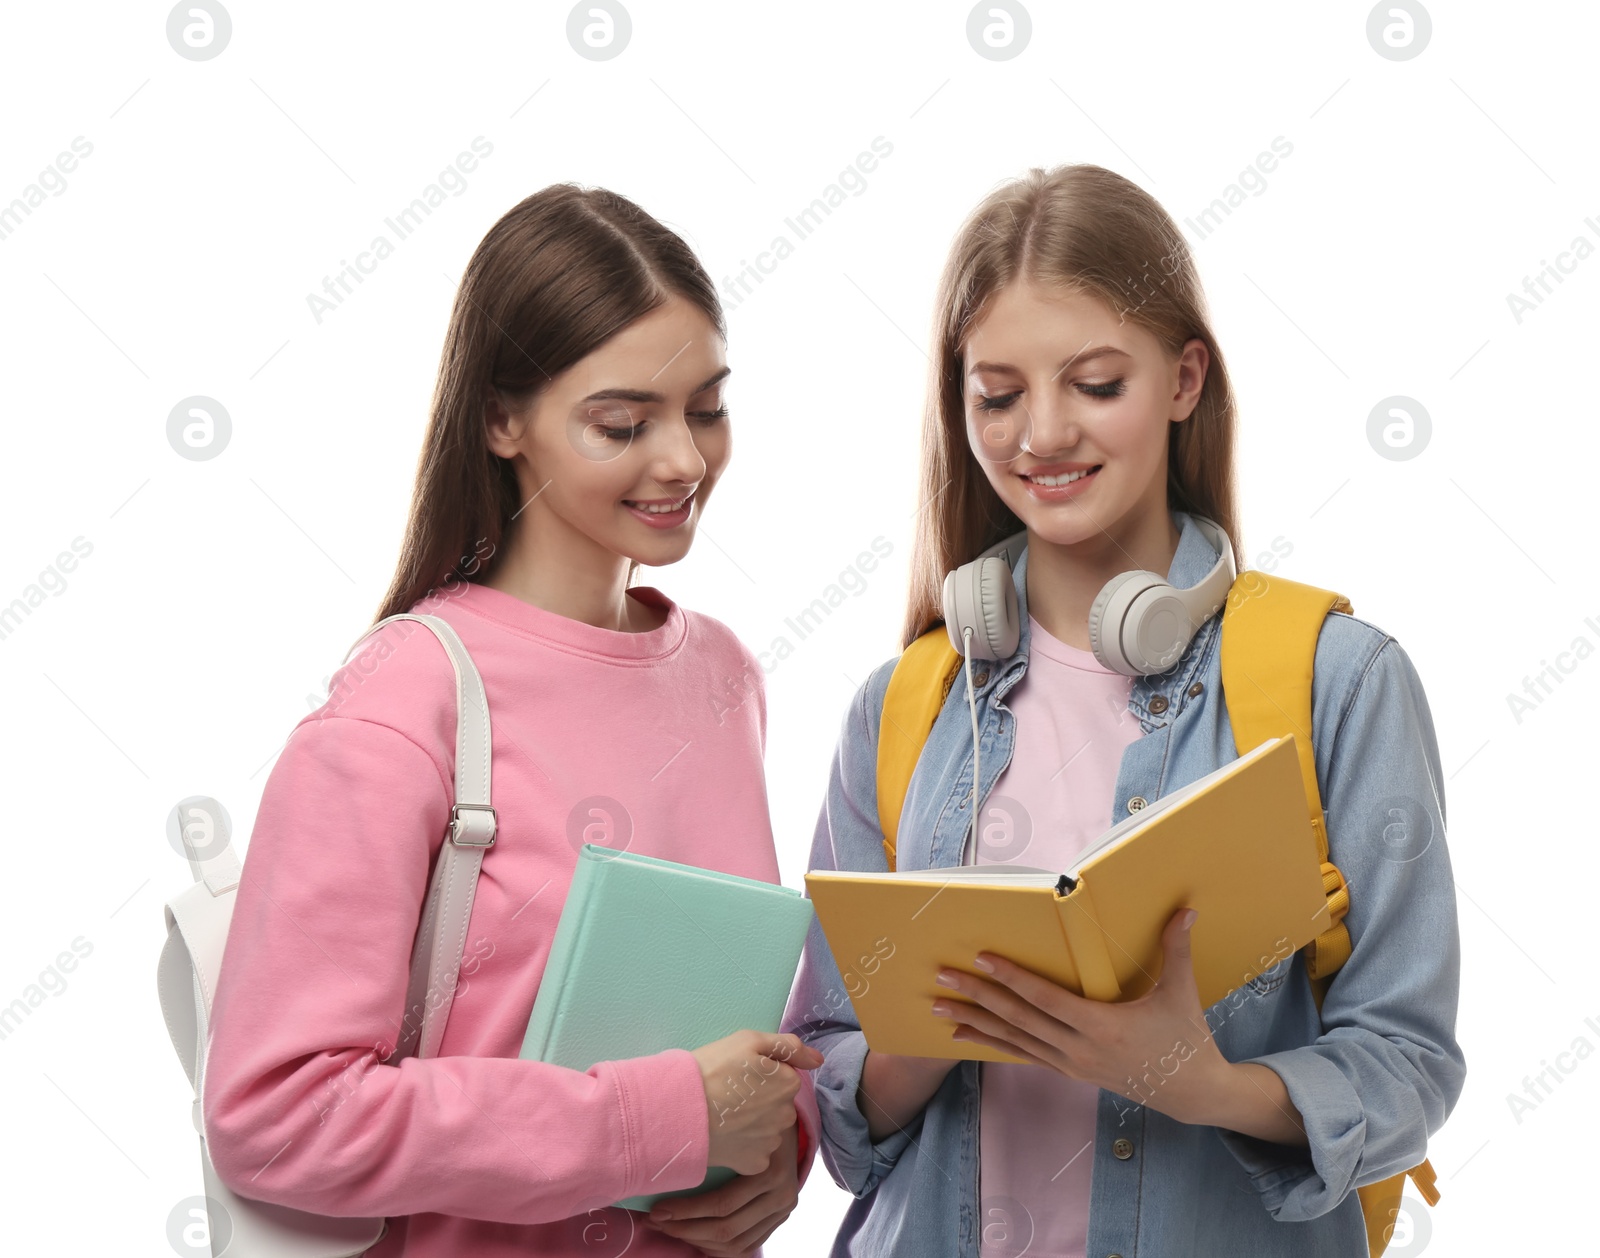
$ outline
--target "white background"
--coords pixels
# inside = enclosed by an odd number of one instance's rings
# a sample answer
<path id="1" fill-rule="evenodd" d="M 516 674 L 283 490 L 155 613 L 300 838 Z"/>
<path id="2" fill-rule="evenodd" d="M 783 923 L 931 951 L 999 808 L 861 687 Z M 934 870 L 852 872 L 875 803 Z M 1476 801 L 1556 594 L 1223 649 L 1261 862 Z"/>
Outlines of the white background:
<path id="1" fill-rule="evenodd" d="M 1181 222 L 1199 213 L 1281 135 L 1293 151 L 1195 250 L 1239 400 L 1244 554 L 1291 547 L 1278 572 L 1340 591 L 1406 648 L 1426 685 L 1441 748 L 1464 961 L 1458 1032 L 1470 1065 L 1465 1094 L 1428 1149 L 1444 1197 L 1390 1253 L 1585 1252 L 1600 1061 L 1600 993 L 1593 979 L 1592 711 L 1600 682 L 1600 592 L 1581 500 L 1595 480 L 1593 353 L 1600 260 L 1585 258 L 1520 322 L 1506 299 L 1580 235 L 1600 244 L 1592 63 L 1597 21 L 1589 6 L 1432 5 L 1432 34 L 1419 56 L 1392 61 L 1368 43 L 1366 5 L 1033 5 L 1029 45 L 1006 62 L 980 58 L 966 39 L 967 5 L 631 5 L 631 42 L 608 62 L 583 59 L 566 40 L 567 5 L 337 6 L 237 2 L 222 55 L 197 63 L 173 51 L 161 5 L 13 6 L 0 45 L 0 207 L 25 191 L 81 135 L 94 149 L 0 244 L 6 405 L 0 606 L 20 596 L 80 536 L 93 552 L 0 643 L 10 870 L 0 963 L 0 1005 L 20 997 L 79 935 L 93 952 L 0 1046 L 11 1188 L 7 1249 L 166 1255 L 168 1212 L 201 1189 L 187 1093 L 154 997 L 162 902 L 191 876 L 163 835 L 168 811 L 191 793 L 223 800 L 244 843 L 275 751 L 371 617 L 393 569 L 447 315 L 461 267 L 492 222 L 529 193 L 558 180 L 604 185 L 631 197 L 684 235 L 720 283 L 881 135 L 893 153 L 729 318 L 735 456 L 688 559 L 643 577 L 763 649 L 880 534 L 894 546 L 888 562 L 770 675 L 769 791 L 784 881 L 799 887 L 841 717 L 859 681 L 896 651 L 915 502 L 916 445 L 933 286 L 954 229 L 986 191 L 1033 165 L 1096 161 L 1139 181 Z M 305 300 L 479 135 L 494 146 L 466 183 L 320 324 Z M 847 1200 L 818 1161 L 796 1213 L 766 1248 L 771 1257 L 824 1253 Z M 168 411 L 191 394 L 217 399 L 233 420 L 228 448 L 208 462 L 179 458 L 165 437 Z M 1366 438 L 1369 411 L 1392 394 L 1412 398 L 1431 415 L 1431 440 L 1414 459 L 1382 458 Z M 1581 638 L 1558 688 L 1519 721 L 1507 697 Z M 1560 1085 L 1519 1121 L 1507 1099 L 1547 1065 Z"/>

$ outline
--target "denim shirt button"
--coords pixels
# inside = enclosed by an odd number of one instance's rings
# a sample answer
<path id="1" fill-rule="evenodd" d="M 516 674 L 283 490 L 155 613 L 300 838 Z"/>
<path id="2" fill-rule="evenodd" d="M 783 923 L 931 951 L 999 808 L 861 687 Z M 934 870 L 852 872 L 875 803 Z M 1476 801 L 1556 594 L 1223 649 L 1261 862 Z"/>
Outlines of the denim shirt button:
<path id="1" fill-rule="evenodd" d="M 1197 697 L 1204 691 L 1204 682 L 1196 681 L 1189 687 L 1187 692 L 1190 697 Z"/>
<path id="2" fill-rule="evenodd" d="M 1133 1143 L 1125 1138 L 1120 1138 L 1113 1142 L 1112 1151 L 1117 1158 L 1125 1160 L 1131 1157 L 1133 1152 Z"/>
<path id="3" fill-rule="evenodd" d="M 974 686 L 981 686 L 985 684 L 989 677 L 989 671 L 986 669 L 980 669 L 974 676 Z"/>
<path id="4" fill-rule="evenodd" d="M 1126 806 L 1129 813 L 1133 813 L 1147 806 L 1147 800 L 1142 796 L 1136 795 L 1129 800 Z"/>
<path id="5" fill-rule="evenodd" d="M 1159 715 L 1165 712 L 1168 706 L 1168 700 L 1163 694 L 1155 694 L 1150 700 L 1148 706 L 1149 710 L 1152 714 Z"/>

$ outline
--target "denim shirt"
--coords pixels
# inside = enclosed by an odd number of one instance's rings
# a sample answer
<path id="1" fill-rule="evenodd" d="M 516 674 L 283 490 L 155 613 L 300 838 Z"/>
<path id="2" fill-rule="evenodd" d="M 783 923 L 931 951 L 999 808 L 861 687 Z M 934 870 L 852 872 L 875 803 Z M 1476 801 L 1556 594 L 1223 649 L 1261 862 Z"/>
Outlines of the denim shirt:
<path id="1" fill-rule="evenodd" d="M 1462 1092 L 1466 1060 L 1455 1038 L 1460 952 L 1453 879 L 1445 842 L 1443 781 L 1430 710 L 1416 670 L 1396 639 L 1356 616 L 1331 612 L 1320 630 L 1314 658 L 1312 740 L 1332 859 L 1347 879 L 1352 954 L 1331 980 L 1320 1016 L 1298 951 L 1206 1010 L 1206 1020 L 1225 1059 L 1262 1063 L 1280 1075 L 1308 1133 L 1308 1149 L 1278 1144 L 1218 1127 L 1188 1124 L 1103 1088 L 1098 1093 L 1087 1240 L 1088 1258 L 1155 1258 L 1226 1254 L 1365 1257 L 1367 1245 L 1357 1188 L 1418 1164 Z M 979 1062 L 958 1062 L 912 1123 L 874 1143 L 856 1099 L 867 1044 L 819 922 L 813 922 L 782 1026 L 825 1054 L 813 1077 L 822 1124 L 821 1157 L 836 1182 L 853 1195 L 830 1255 L 978 1258 L 980 1234 L 998 1218 L 979 1198 Z M 1129 705 L 1142 733 L 1124 749 L 1115 785 L 1113 821 L 1189 783 L 1238 756 L 1220 684 L 1220 611 L 1205 622 L 1173 668 L 1133 680 Z M 905 870 L 959 866 L 970 822 L 973 749 L 964 670 L 952 685 L 911 779 L 899 827 L 898 866 Z M 876 800 L 876 735 L 894 657 L 872 670 L 845 714 L 808 867 L 879 872 L 886 868 Z M 984 799 L 1013 755 L 1017 720 L 1003 700 L 1028 669 L 1027 549 L 1013 571 L 1022 629 L 1017 651 L 1005 661 L 972 661 L 982 753 L 979 798 Z M 1182 534 L 1167 577 L 1178 588 L 1194 585 L 1212 568 L 1218 554 L 1185 512 L 1172 511 Z M 1010 1239 L 1022 1253 L 1027 1223 L 1012 1217 Z M 1160 1079 L 1152 1067 L 1141 1096 L 1158 1101 Z"/>

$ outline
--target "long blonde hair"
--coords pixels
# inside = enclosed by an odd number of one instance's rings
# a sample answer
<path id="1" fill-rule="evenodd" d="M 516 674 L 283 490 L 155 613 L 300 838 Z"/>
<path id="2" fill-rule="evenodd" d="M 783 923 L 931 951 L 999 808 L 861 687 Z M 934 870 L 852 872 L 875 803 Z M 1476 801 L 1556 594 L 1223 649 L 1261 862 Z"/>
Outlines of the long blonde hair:
<path id="1" fill-rule="evenodd" d="M 940 281 L 933 322 L 933 349 L 922 428 L 918 502 L 902 648 L 943 620 L 941 597 L 944 575 L 1025 526 L 996 493 L 969 447 L 961 386 L 964 341 L 990 296 L 1020 276 L 1098 297 L 1123 318 L 1150 331 L 1175 358 L 1188 338 L 1202 339 L 1211 355 L 1199 401 L 1187 421 L 1169 425 L 1167 507 L 1210 518 L 1237 540 L 1233 452 L 1236 410 L 1223 357 L 1211 330 L 1205 299 L 1187 244 L 1170 216 L 1152 197 L 1124 177 L 1097 165 L 1080 164 L 1034 169 L 996 189 L 970 214 L 956 235 Z M 1243 567 L 1235 539 L 1235 566 Z"/>

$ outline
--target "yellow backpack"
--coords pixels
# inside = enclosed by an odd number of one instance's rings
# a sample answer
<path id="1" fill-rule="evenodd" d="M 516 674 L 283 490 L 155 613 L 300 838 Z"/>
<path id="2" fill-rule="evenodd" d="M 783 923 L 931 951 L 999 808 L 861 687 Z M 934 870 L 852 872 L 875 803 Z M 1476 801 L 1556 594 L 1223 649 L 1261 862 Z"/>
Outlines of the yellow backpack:
<path id="1" fill-rule="evenodd" d="M 1329 611 L 1352 612 L 1348 599 L 1336 593 L 1252 570 L 1240 574 L 1229 591 L 1222 620 L 1221 665 L 1225 701 L 1240 756 L 1270 737 L 1295 735 L 1333 926 L 1301 950 L 1319 1013 L 1331 976 L 1350 956 L 1351 944 L 1343 919 L 1351 903 L 1342 873 L 1328 859 L 1328 843 L 1310 735 L 1313 663 L 1320 627 Z M 920 636 L 901 653 L 890 679 L 880 720 L 877 766 L 878 812 L 889 871 L 895 868 L 898 825 L 909 783 L 923 745 L 963 663 L 941 623 Z M 1370 1258 L 1381 1256 L 1392 1236 L 1407 1175 L 1431 1207 L 1440 1201 L 1432 1165 L 1425 1159 L 1414 1168 L 1357 1189 L 1366 1223 Z"/>

